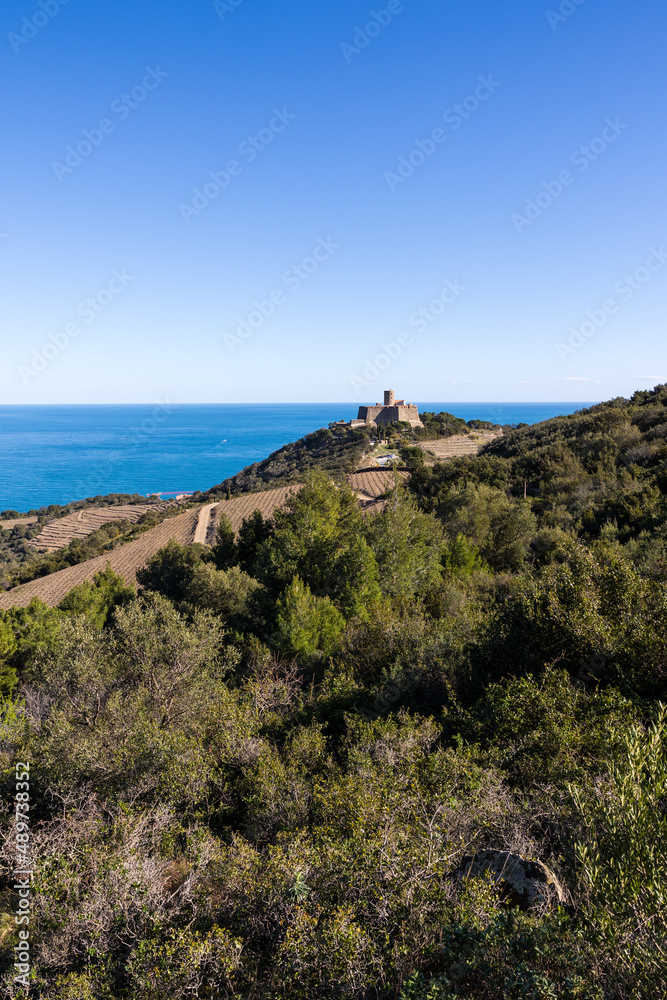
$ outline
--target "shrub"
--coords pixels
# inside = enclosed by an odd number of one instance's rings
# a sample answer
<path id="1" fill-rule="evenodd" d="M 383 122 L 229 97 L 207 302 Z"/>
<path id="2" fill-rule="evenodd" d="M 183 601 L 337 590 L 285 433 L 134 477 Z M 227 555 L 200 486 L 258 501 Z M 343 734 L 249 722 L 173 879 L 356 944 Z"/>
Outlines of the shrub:
<path id="1" fill-rule="evenodd" d="M 110 620 L 116 608 L 126 603 L 135 596 L 134 588 L 125 586 L 123 578 L 116 574 L 108 562 L 106 570 L 96 572 L 92 582 L 86 581 L 71 590 L 59 604 L 59 609 L 71 615 L 82 614 L 96 627 L 101 628 Z"/>
<path id="2" fill-rule="evenodd" d="M 580 817 L 581 829 L 577 852 L 581 880 L 588 893 L 587 905 L 582 908 L 582 918 L 594 938 L 604 949 L 611 974 L 636 996 L 663 996 L 667 994 L 667 968 L 664 949 L 667 938 L 667 793 L 667 707 L 661 706 L 657 719 L 647 732 L 636 726 L 625 737 L 623 754 L 608 765 L 608 781 L 597 788 L 576 786 L 571 788 L 574 805 Z"/>

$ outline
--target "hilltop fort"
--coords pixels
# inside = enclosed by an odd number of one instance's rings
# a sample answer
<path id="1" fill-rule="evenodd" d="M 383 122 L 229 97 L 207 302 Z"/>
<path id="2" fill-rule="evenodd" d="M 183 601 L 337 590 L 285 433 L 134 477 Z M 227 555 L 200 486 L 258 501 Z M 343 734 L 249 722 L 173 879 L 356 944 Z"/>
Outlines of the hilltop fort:
<path id="1" fill-rule="evenodd" d="M 349 422 L 352 427 L 364 425 L 385 425 L 399 421 L 407 422 L 413 427 L 424 427 L 420 419 L 417 405 L 407 403 L 403 400 L 396 400 L 394 390 L 385 390 L 384 395 L 384 404 L 377 403 L 373 405 L 359 407 L 358 418 Z"/>

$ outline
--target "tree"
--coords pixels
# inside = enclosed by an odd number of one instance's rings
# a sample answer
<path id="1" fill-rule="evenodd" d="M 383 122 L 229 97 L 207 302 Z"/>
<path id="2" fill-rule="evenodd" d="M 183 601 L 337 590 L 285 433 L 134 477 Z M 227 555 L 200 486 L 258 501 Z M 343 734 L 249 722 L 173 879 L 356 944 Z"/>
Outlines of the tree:
<path id="1" fill-rule="evenodd" d="M 16 685 L 18 680 L 16 670 L 10 661 L 12 656 L 16 651 L 17 645 L 13 630 L 7 622 L 0 619 L 0 695 L 4 697 L 8 696 Z"/>
<path id="2" fill-rule="evenodd" d="M 34 597 L 28 606 L 13 608 L 0 612 L 0 634 L 5 637 L 0 639 L 5 651 L 0 651 L 0 662 L 5 662 L 10 684 L 12 670 L 20 677 L 29 672 L 33 665 L 45 654 L 58 646 L 60 635 L 60 626 L 63 616 L 61 612 L 48 606 L 38 599 Z"/>
<path id="3" fill-rule="evenodd" d="M 314 596 L 309 587 L 296 575 L 278 601 L 277 636 L 281 648 L 290 655 L 304 655 L 308 656 L 319 653 L 329 657 L 338 646 L 345 626 L 345 619 L 328 597 L 320 598 Z"/>
<path id="4" fill-rule="evenodd" d="M 195 545 L 184 547 L 172 539 L 149 560 L 146 566 L 137 572 L 137 580 L 140 586 L 160 594 L 177 603 L 184 600 L 188 588 L 193 580 L 195 568 L 200 564 L 203 547 Z"/>
<path id="5" fill-rule="evenodd" d="M 483 631 L 483 657 L 491 674 L 542 672 L 546 663 L 559 659 L 571 673 L 589 683 L 615 684 L 621 689 L 664 697 L 667 674 L 667 638 L 664 627 L 667 614 L 667 584 L 642 578 L 628 561 L 596 542 L 592 551 L 579 543 L 572 541 L 560 561 L 546 566 L 532 579 L 521 581 L 488 619 Z"/>
<path id="6" fill-rule="evenodd" d="M 526 501 L 509 498 L 503 490 L 482 484 L 466 486 L 458 490 L 450 490 L 440 501 L 437 512 L 445 527 L 447 533 L 453 541 L 461 533 L 477 546 L 483 559 L 497 571 L 519 571 L 528 559 L 530 543 L 537 529 L 536 519 Z"/>
<path id="7" fill-rule="evenodd" d="M 355 493 L 345 484 L 336 486 L 321 472 L 310 473 L 302 489 L 291 497 L 285 509 L 275 512 L 275 533 L 260 546 L 257 557 L 258 576 L 276 596 L 290 584 L 295 576 L 299 576 L 317 597 L 329 597 L 346 615 L 365 614 L 369 603 L 379 598 L 378 567 L 372 551 L 363 535 L 362 516 Z"/>
<path id="8" fill-rule="evenodd" d="M 238 563 L 243 570 L 251 576 L 255 576 L 257 555 L 260 546 L 272 536 L 275 527 L 272 519 L 264 519 L 261 511 L 257 509 L 249 518 L 244 518 L 239 532 L 237 545 Z"/>
<path id="9" fill-rule="evenodd" d="M 483 561 L 476 546 L 462 534 L 458 534 L 453 540 L 446 545 L 443 558 L 443 568 L 448 575 L 467 574 L 478 572 L 488 571 L 489 567 Z"/>
<path id="10" fill-rule="evenodd" d="M 209 564 L 202 563 L 195 568 L 192 578 L 185 589 L 183 609 L 198 609 L 211 611 L 225 623 L 241 626 L 249 614 L 252 597 L 262 586 L 237 566 L 224 570 L 220 570 Z"/>
<path id="11" fill-rule="evenodd" d="M 225 570 L 233 566 L 238 564 L 238 550 L 237 550 L 235 533 L 227 516 L 223 513 L 220 518 L 216 536 L 216 543 L 212 549 L 213 559 L 216 567 L 220 570 Z"/>
<path id="12" fill-rule="evenodd" d="M 126 586 L 123 578 L 115 573 L 108 562 L 106 569 L 95 574 L 92 582 L 86 581 L 71 590 L 57 607 L 70 614 L 83 614 L 98 628 L 104 627 L 109 621 L 114 610 L 119 606 L 126 603 L 135 596 L 134 589 Z"/>
<path id="13" fill-rule="evenodd" d="M 425 458 L 423 449 L 417 446 L 401 445 L 398 450 L 401 459 L 409 470 L 421 469 L 424 465 Z"/>
<path id="14" fill-rule="evenodd" d="M 436 583 L 441 577 L 441 555 L 444 544 L 444 532 L 436 518 L 419 510 L 416 500 L 400 485 L 395 485 L 384 510 L 370 520 L 365 533 L 378 563 L 381 590 L 392 598 L 404 600 Z"/>

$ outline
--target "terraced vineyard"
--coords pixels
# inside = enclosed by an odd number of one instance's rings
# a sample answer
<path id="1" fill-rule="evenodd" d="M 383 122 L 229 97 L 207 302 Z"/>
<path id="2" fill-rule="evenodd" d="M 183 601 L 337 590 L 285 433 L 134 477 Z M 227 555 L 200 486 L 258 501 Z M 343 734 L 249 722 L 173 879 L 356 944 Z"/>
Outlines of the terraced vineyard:
<path id="1" fill-rule="evenodd" d="M 419 445 L 426 454 L 427 464 L 429 457 L 442 461 L 448 459 L 466 455 L 477 455 L 483 446 L 503 434 L 502 432 L 484 431 L 478 431 L 465 435 L 455 435 L 445 439 L 424 442 Z"/>
<path id="2" fill-rule="evenodd" d="M 168 502 L 146 504 L 124 505 L 85 509 L 58 519 L 45 526 L 42 532 L 32 540 L 32 545 L 40 551 L 54 552 L 68 544 L 75 538 L 84 538 L 111 521 L 127 520 L 134 524 L 147 512 L 161 512 L 166 510 L 172 505 Z"/>
<path id="3" fill-rule="evenodd" d="M 264 518 L 270 518 L 276 509 L 283 507 L 291 494 L 298 490 L 299 486 L 289 486 L 263 492 L 247 494 L 220 502 L 216 508 L 212 511 L 211 524 L 216 530 L 223 513 L 229 520 L 231 525 L 235 532 L 239 530 L 244 519 L 250 517 L 255 510 L 260 510 Z"/>
<path id="4" fill-rule="evenodd" d="M 347 481 L 351 488 L 357 492 L 376 499 L 393 486 L 394 480 L 394 473 L 390 470 L 384 470 L 380 468 L 373 468 L 359 471 L 348 476 Z M 398 472 L 399 478 L 407 478 L 407 472 Z"/>
<path id="5" fill-rule="evenodd" d="M 192 542 L 199 516 L 199 509 L 193 509 L 168 519 L 142 535 L 137 539 L 105 554 L 15 588 L 0 596 L 0 609 L 26 606 L 34 596 L 51 606 L 56 606 L 71 589 L 86 580 L 91 580 L 96 572 L 104 570 L 107 564 L 130 585 L 136 585 L 136 572 L 161 548 L 172 538 L 184 545 Z"/>

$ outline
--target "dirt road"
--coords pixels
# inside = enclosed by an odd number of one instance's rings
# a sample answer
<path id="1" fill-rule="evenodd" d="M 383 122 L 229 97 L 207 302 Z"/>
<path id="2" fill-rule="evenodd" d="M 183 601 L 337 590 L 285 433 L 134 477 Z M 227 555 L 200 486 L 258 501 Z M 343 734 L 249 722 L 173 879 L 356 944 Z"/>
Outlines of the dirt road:
<path id="1" fill-rule="evenodd" d="M 208 530 L 211 519 L 212 511 L 220 505 L 217 503 L 212 503 L 201 508 L 198 522 L 193 539 L 194 543 L 206 544 Z"/>

